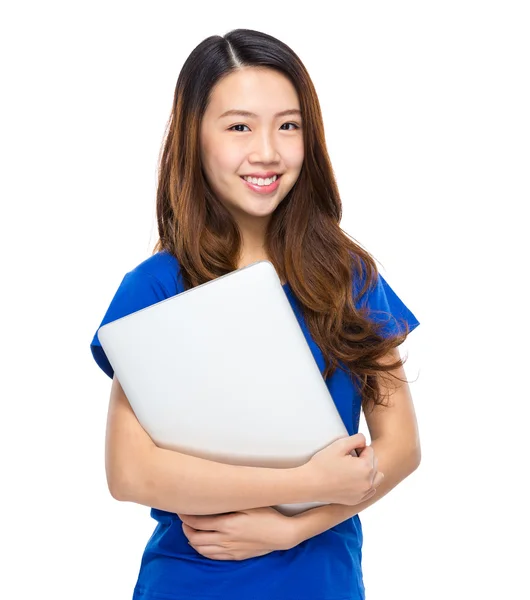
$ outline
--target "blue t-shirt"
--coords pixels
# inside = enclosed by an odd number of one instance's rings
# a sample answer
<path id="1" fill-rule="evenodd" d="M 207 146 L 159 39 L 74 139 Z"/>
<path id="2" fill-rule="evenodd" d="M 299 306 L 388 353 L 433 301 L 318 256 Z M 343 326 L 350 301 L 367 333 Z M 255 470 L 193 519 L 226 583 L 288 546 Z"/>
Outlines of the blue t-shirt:
<path id="1" fill-rule="evenodd" d="M 175 513 L 151 508 L 151 515 L 157 524 L 145 547 L 132 600 L 364 600 L 365 596 L 361 565 L 363 536 L 360 519 L 357 515 L 326 531 L 305 541 L 291 549 L 241 561 L 214 560 L 202 556 L 189 545 L 181 527 L 181 521 Z M 109 306 L 100 326 L 185 291 L 178 261 L 169 252 L 161 251 L 151 256 L 125 275 Z M 358 306 L 367 306 L 373 319 L 387 321 L 385 332 L 395 332 L 403 318 L 411 331 L 420 323 L 379 273 L 377 287 L 365 295 Z M 361 408 L 361 399 L 355 388 L 352 378 L 340 368 L 327 381 L 328 388 L 350 435 L 358 431 Z M 284 289 L 322 374 L 325 367 L 323 354 L 313 340 L 306 325 L 299 304 L 287 283 Z M 91 344 L 93 357 L 104 372 L 112 379 L 113 370 L 100 344 L 96 331 Z M 360 282 L 354 282 L 354 290 L 360 290 Z"/>

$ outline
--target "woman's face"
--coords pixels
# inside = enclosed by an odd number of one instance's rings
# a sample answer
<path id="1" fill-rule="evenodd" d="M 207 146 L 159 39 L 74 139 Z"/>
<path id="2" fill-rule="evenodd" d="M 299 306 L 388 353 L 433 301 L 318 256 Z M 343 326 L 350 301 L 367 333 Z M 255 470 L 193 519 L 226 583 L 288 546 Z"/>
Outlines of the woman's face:
<path id="1" fill-rule="evenodd" d="M 214 193 L 241 225 L 255 219 L 268 219 L 296 182 L 302 167 L 304 155 L 302 126 L 299 101 L 295 88 L 285 76 L 271 69 L 248 67 L 229 74 L 214 87 L 201 126 L 201 155 L 205 175 Z M 242 176 L 251 176 L 263 179 L 272 173 L 278 176 L 277 181 L 266 187 L 246 183 Z M 224 114 L 228 111 L 245 111 L 252 114 Z M 286 111 L 294 111 L 281 115 L 277 114 Z"/>

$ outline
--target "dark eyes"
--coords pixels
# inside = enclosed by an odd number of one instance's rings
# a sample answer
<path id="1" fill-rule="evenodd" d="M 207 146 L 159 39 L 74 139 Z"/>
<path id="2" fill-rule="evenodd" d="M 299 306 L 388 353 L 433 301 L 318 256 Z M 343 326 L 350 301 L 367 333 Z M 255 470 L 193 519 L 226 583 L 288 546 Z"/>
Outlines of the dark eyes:
<path id="1" fill-rule="evenodd" d="M 285 123 L 281 126 L 283 127 L 285 125 L 293 125 L 295 129 L 291 129 L 288 131 L 294 131 L 292 130 L 300 129 L 300 127 L 298 124 L 291 122 L 287 123 Z M 249 127 L 246 125 L 242 124 L 238 124 L 229 128 L 229 130 L 236 130 L 233 128 L 240 127 Z M 241 130 L 237 130 L 237 131 L 242 132 Z"/>

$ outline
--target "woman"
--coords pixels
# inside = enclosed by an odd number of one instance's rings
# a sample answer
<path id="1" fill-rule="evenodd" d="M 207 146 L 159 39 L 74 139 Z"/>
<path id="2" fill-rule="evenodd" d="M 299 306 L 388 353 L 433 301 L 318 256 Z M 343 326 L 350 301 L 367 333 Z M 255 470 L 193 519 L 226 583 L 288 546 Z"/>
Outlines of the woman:
<path id="1" fill-rule="evenodd" d="M 91 347 L 95 360 L 112 381 L 107 427 L 106 466 L 109 489 L 115 498 L 149 506 L 157 525 L 144 551 L 133 599 L 166 600 L 358 600 L 365 597 L 361 566 L 362 530 L 358 513 L 390 491 L 420 465 L 420 449 L 414 410 L 398 347 L 419 323 L 378 272 L 373 258 L 340 229 L 341 203 L 327 151 L 319 102 L 310 77 L 296 54 L 282 42 L 261 32 L 238 29 L 223 36 L 208 37 L 192 51 L 179 76 L 160 163 L 157 208 L 159 239 L 152 255 L 125 275 L 102 321 L 102 325 L 261 259 L 273 262 L 350 436 L 328 446 L 299 468 L 283 470 L 225 465 L 158 448 L 139 424 L 95 334 Z M 279 503 L 318 501 L 331 503 L 288 518 L 270 507 Z M 357 432 L 362 408 L 370 431 L 371 445 Z"/>

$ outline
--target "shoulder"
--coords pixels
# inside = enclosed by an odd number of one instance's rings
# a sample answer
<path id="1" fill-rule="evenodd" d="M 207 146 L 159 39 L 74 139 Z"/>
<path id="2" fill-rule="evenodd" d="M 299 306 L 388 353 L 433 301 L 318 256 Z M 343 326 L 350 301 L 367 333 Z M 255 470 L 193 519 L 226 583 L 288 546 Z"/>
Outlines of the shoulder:
<path id="1" fill-rule="evenodd" d="M 375 261 L 367 262 L 359 257 L 353 269 L 352 284 L 354 303 L 357 309 L 363 309 L 368 312 L 364 313 L 372 320 L 378 322 L 383 322 L 385 326 L 382 331 L 384 336 L 396 335 L 401 332 L 405 323 L 408 327 L 409 333 L 419 325 L 419 321 L 413 313 L 378 269 Z"/>
<path id="2" fill-rule="evenodd" d="M 363 305 L 371 294 L 381 283 L 382 278 L 378 270 L 376 262 L 372 259 L 366 260 L 360 255 L 351 253 L 351 261 L 352 292 L 357 306 Z"/>
<path id="3" fill-rule="evenodd" d="M 182 282 L 180 265 L 177 259 L 167 251 L 160 251 L 145 260 L 126 273 L 116 290 L 96 331 L 93 336 L 91 343 L 91 349 L 95 360 L 107 375 L 112 378 L 113 370 L 101 346 L 97 332 L 99 327 L 169 298 L 183 291 L 184 287 Z"/>
<path id="4" fill-rule="evenodd" d="M 143 261 L 126 274 L 126 277 L 131 280 L 151 280 L 151 283 L 157 283 L 165 297 L 169 297 L 181 292 L 184 288 L 181 278 L 181 272 L 179 260 L 165 249 L 154 254 Z"/>

